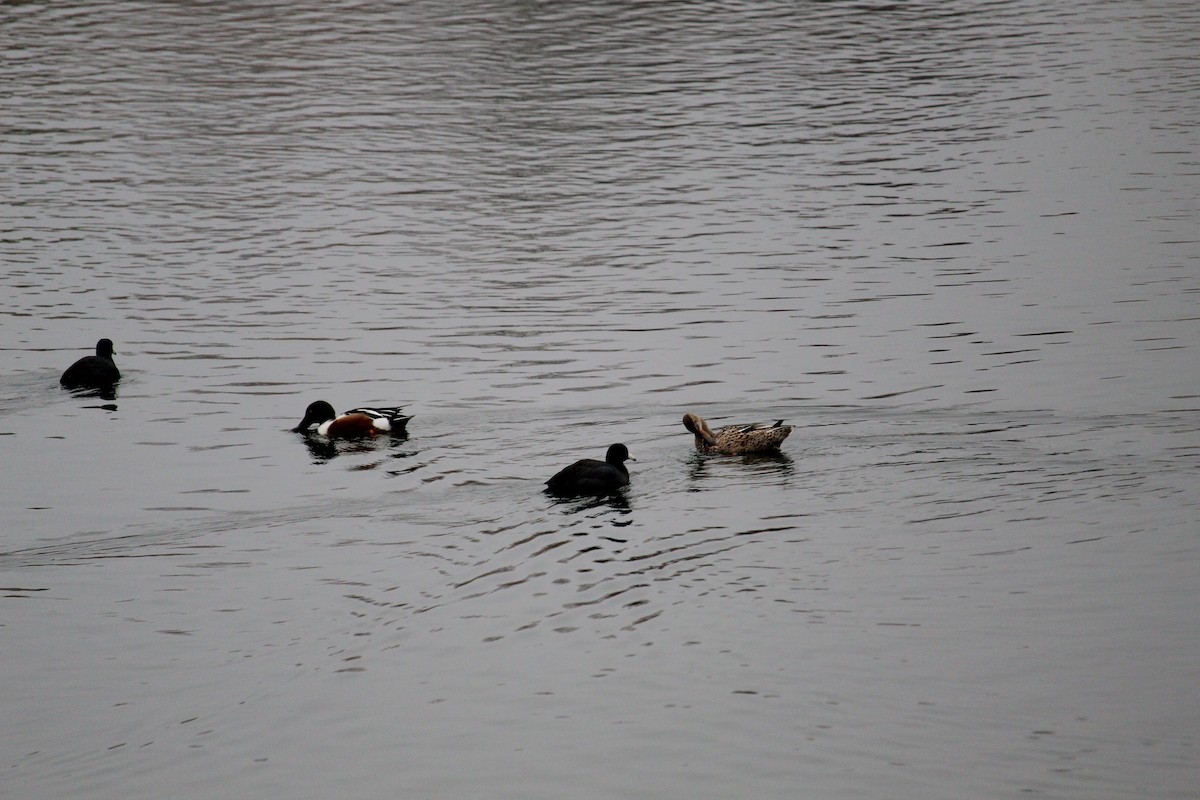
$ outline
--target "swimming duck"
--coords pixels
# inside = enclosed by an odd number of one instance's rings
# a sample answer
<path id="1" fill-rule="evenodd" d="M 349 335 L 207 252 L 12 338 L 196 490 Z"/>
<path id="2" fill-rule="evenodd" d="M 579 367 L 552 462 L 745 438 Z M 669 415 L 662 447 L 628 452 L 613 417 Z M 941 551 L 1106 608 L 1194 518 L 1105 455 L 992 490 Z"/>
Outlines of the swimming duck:
<path id="1" fill-rule="evenodd" d="M 96 354 L 80 358 L 65 371 L 60 379 L 60 384 L 69 388 L 78 388 L 82 387 L 99 388 L 111 386 L 119 381 L 120 373 L 113 359 L 114 348 L 111 339 L 104 338 L 97 341 Z"/>
<path id="2" fill-rule="evenodd" d="M 316 433 L 325 436 L 344 438 L 372 436 L 382 433 L 403 433 L 411 416 L 402 415 L 402 407 L 354 408 L 338 416 L 331 405 L 324 401 L 315 401 L 307 407 L 304 417 L 294 431 L 299 432 L 307 432 L 311 425 L 317 425 Z"/>
<path id="3" fill-rule="evenodd" d="M 624 463 L 627 460 L 636 460 L 631 457 L 626 446 L 618 443 L 610 446 L 607 451 L 605 460 L 586 459 L 580 460 L 562 469 L 546 482 L 549 491 L 557 494 L 572 495 L 601 495 L 613 493 L 630 482 L 629 473 Z"/>
<path id="4" fill-rule="evenodd" d="M 729 455 L 749 454 L 778 450 L 782 442 L 792 431 L 792 426 L 783 424 L 783 419 L 768 427 L 757 424 L 727 426 L 714 433 L 703 418 L 693 413 L 686 413 L 683 418 L 683 425 L 695 435 L 695 447 L 702 452 L 711 452 Z"/>

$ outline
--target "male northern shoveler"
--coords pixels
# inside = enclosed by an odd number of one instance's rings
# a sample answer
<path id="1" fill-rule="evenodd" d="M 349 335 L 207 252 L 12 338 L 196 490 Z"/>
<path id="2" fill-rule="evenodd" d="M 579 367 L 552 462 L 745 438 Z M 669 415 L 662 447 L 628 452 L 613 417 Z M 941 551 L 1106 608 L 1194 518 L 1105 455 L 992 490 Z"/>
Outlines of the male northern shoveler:
<path id="1" fill-rule="evenodd" d="M 342 438 L 351 438 L 377 435 L 383 433 L 404 433 L 411 416 L 404 415 L 400 407 L 354 408 L 340 415 L 336 414 L 332 405 L 324 401 L 316 401 L 307 407 L 304 417 L 294 431 L 299 432 L 307 432 L 312 425 L 317 425 L 316 433 L 321 435 Z"/>
<path id="2" fill-rule="evenodd" d="M 111 339 L 104 338 L 99 340 L 96 346 L 96 354 L 82 357 L 69 367 L 60 378 L 61 385 L 70 388 L 97 388 L 110 387 L 119 381 L 120 373 L 113 359 L 114 348 Z"/>
<path id="3" fill-rule="evenodd" d="M 727 426 L 714 433 L 703 418 L 693 413 L 686 413 L 683 418 L 683 425 L 694 434 L 696 447 L 699 451 L 733 455 L 759 453 L 778 450 L 781 444 L 792 431 L 792 426 L 783 424 L 783 419 L 768 427 L 757 424 Z"/>
<path id="4" fill-rule="evenodd" d="M 572 495 L 605 495 L 615 492 L 630 482 L 629 472 L 624 463 L 627 460 L 633 460 L 625 444 L 612 444 L 607 451 L 605 461 L 590 459 L 580 460 L 562 469 L 546 482 L 549 491 L 557 494 Z"/>

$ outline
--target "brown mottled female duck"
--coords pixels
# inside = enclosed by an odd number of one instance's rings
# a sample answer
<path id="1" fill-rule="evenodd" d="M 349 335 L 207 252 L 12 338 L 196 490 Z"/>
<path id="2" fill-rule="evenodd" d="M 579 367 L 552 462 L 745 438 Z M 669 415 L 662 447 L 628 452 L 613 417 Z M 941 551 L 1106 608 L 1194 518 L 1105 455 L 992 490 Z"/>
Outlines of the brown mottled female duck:
<path id="1" fill-rule="evenodd" d="M 693 413 L 686 413 L 683 418 L 684 426 L 694 434 L 696 447 L 698 451 L 731 455 L 749 454 L 776 451 L 792 431 L 792 426 L 783 424 L 783 419 L 768 427 L 755 424 L 727 426 L 714 433 L 703 418 Z"/>

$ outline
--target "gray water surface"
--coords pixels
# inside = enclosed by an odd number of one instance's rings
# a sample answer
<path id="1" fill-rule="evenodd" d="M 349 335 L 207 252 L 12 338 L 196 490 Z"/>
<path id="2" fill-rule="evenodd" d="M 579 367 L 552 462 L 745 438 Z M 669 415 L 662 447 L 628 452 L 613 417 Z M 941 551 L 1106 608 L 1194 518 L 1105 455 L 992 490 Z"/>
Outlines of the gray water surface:
<path id="1" fill-rule="evenodd" d="M 0 5 L 4 291 L 0 296 L 0 508 L 0 794 L 17 798 L 307 797 L 584 798 L 1192 798 L 1199 783 L 1200 361 L 1199 9 L 1191 2 L 638 3 L 11 3 Z M 316 398 L 336 405 L 403 404 L 414 416 L 408 436 L 333 445 L 289 432 Z M 619 498 L 557 502 L 540 491 L 550 473 L 620 440 L 634 453 L 632 486 Z M 690 410 L 721 424 L 785 419 L 797 428 L 776 457 L 700 457 L 679 421 Z M 58 374 L 102 336 L 113 338 L 124 378 L 111 399 L 60 390 Z"/>

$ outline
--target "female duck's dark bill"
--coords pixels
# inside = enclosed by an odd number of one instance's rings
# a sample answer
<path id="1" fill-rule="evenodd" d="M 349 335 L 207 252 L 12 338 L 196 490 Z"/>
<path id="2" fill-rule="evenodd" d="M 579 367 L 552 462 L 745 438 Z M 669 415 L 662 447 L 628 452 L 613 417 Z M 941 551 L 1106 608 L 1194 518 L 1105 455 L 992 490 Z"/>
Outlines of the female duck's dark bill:
<path id="1" fill-rule="evenodd" d="M 630 483 L 629 473 L 623 462 L 633 460 L 626 446 L 618 443 L 609 447 L 604 461 L 592 459 L 582 459 L 562 469 L 545 483 L 549 492 L 562 495 L 585 495 L 608 494 L 619 490 Z"/>

